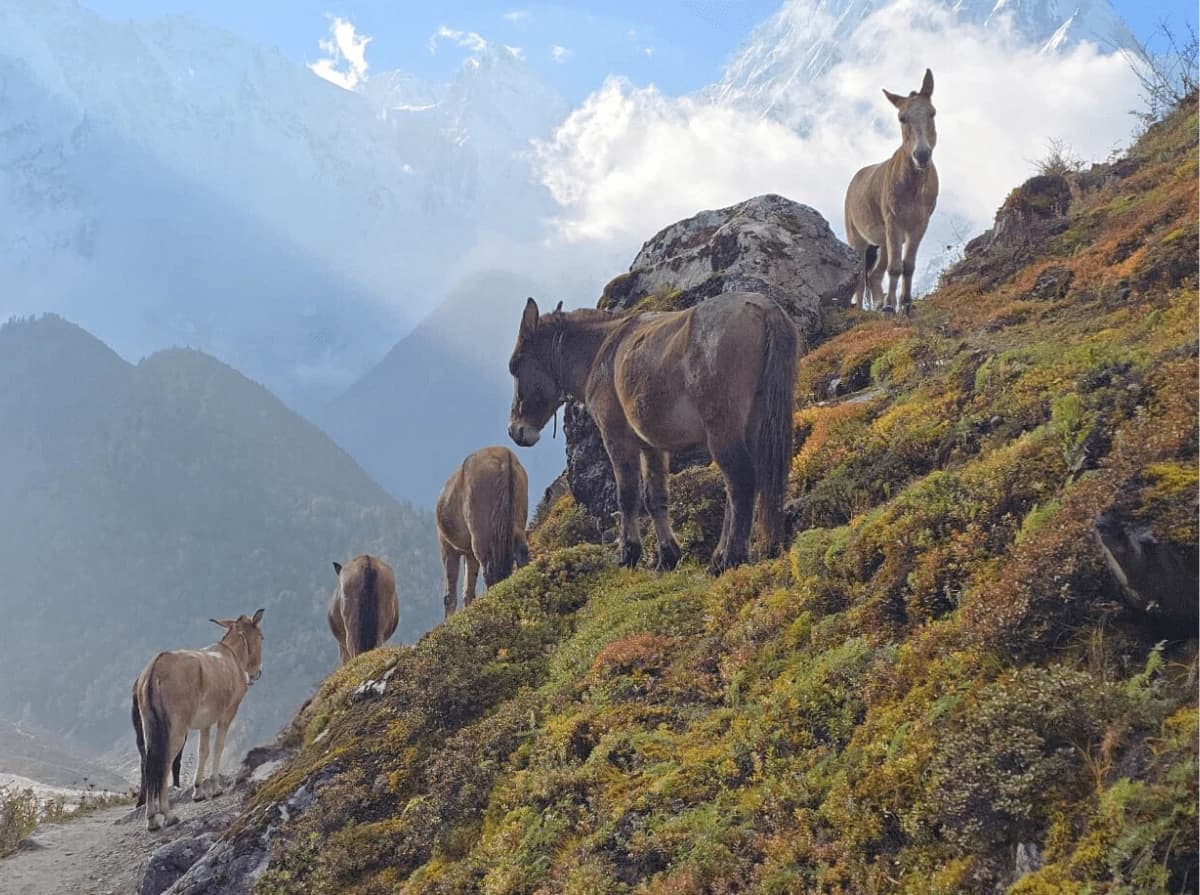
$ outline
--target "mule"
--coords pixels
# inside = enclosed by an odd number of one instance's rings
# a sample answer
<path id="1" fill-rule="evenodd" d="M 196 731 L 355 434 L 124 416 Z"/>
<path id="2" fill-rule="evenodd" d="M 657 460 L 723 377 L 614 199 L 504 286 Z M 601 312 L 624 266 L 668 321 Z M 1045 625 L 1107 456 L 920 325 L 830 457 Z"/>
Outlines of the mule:
<path id="1" fill-rule="evenodd" d="M 141 731 L 141 788 L 144 792 L 147 827 L 151 832 L 179 821 L 169 810 L 169 785 L 172 757 L 179 754 L 189 729 L 201 730 L 192 799 L 198 801 L 221 794 L 219 770 L 226 734 L 248 689 L 261 676 L 263 635 L 260 625 L 264 610 L 259 608 L 252 617 L 242 615 L 235 619 L 210 619 L 226 630 L 220 641 L 200 650 L 178 650 L 156 654 L 140 674 L 134 687 L 134 722 Z M 209 755 L 210 729 L 215 723 L 217 729 L 210 776 L 204 776 Z"/>
<path id="2" fill-rule="evenodd" d="M 436 504 L 436 520 L 445 578 L 444 608 L 447 619 L 456 610 L 459 573 L 465 559 L 467 574 L 463 596 L 463 606 L 469 606 L 474 598 L 481 564 L 488 587 L 509 577 L 515 568 L 529 563 L 529 552 L 526 534 L 528 504 L 528 484 L 527 473 L 513 452 L 502 446 L 493 446 L 471 453 L 446 482 Z"/>
<path id="3" fill-rule="evenodd" d="M 327 613 L 328 624 L 338 645 L 342 665 L 353 657 L 382 645 L 397 630 L 399 611 L 393 568 L 377 557 L 365 554 L 356 557 L 344 565 L 333 562 L 337 582 Z"/>
<path id="4" fill-rule="evenodd" d="M 865 310 L 873 309 L 881 296 L 884 271 L 888 272 L 889 284 L 883 310 L 893 312 L 897 310 L 896 281 L 902 280 L 899 302 L 904 313 L 911 313 L 912 285 L 916 255 L 937 201 L 939 187 L 938 174 L 931 158 L 937 138 L 931 99 L 934 85 L 932 72 L 927 69 L 920 90 L 911 92 L 905 97 L 884 90 L 885 97 L 897 108 L 902 134 L 902 144 L 887 161 L 861 168 L 853 177 L 846 193 L 844 213 L 848 243 L 864 258 L 853 300 Z"/>
<path id="5" fill-rule="evenodd" d="M 559 405 L 569 398 L 583 401 L 599 429 L 615 475 L 620 513 L 621 564 L 635 567 L 642 553 L 639 519 L 642 497 L 653 521 L 658 546 L 657 569 L 674 569 L 682 555 L 667 516 L 669 453 L 705 445 L 724 476 L 727 497 L 722 532 L 712 563 L 715 573 L 747 562 L 756 502 L 760 531 L 768 552 L 775 552 L 782 538 L 782 506 L 791 457 L 793 401 L 799 334 L 793 322 L 774 301 L 758 293 L 732 292 L 718 295 L 686 310 L 618 315 L 597 310 L 560 311 L 542 317 L 533 298 L 527 301 L 509 368 L 515 380 L 509 434 L 517 445 L 532 446 Z"/>

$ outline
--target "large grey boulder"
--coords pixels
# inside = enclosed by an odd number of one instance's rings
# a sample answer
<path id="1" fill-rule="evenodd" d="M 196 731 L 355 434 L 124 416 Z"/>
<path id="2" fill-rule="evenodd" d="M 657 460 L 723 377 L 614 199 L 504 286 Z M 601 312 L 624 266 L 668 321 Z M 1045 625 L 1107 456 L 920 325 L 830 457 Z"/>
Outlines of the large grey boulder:
<path id="1" fill-rule="evenodd" d="M 615 278 L 605 289 L 599 307 L 614 310 L 631 309 L 648 296 L 680 292 L 668 302 L 672 308 L 685 308 L 725 291 L 750 291 L 769 295 L 789 313 L 805 336 L 820 332 L 822 305 L 849 303 L 860 263 L 857 254 L 834 235 L 827 221 L 815 209 L 775 194 L 765 194 L 722 209 L 705 211 L 665 228 L 644 244 L 627 273 Z"/>
<path id="2" fill-rule="evenodd" d="M 808 343 L 821 334 L 823 308 L 849 305 L 860 263 L 856 253 L 836 237 L 825 219 L 814 209 L 772 193 L 717 210 L 705 211 L 667 227 L 644 244 L 628 271 L 607 284 L 598 306 L 607 310 L 676 310 L 690 307 L 726 291 L 754 291 L 772 297 L 793 319 Z M 567 477 L 574 498 L 606 527 L 617 509 L 616 492 L 611 466 L 595 426 L 581 403 L 567 407 L 564 424 L 567 447 Z M 710 461 L 704 449 L 672 457 L 672 471 Z"/>

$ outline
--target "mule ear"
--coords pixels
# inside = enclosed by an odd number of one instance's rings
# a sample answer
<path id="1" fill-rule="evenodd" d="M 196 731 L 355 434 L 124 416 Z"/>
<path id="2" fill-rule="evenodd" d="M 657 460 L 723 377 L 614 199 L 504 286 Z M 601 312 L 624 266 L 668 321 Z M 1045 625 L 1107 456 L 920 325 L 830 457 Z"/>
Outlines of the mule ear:
<path id="1" fill-rule="evenodd" d="M 251 620 L 254 625 L 259 625 L 264 614 L 266 608 L 259 608 L 253 615 Z"/>
<path id="2" fill-rule="evenodd" d="M 563 309 L 563 301 L 559 300 L 555 309 L 555 313 L 561 313 Z"/>
<path id="3" fill-rule="evenodd" d="M 234 626 L 236 620 L 230 619 L 222 619 L 210 618 L 210 621 L 228 630 Z"/>
<path id="4" fill-rule="evenodd" d="M 536 330 L 539 319 L 539 310 L 536 302 L 532 297 L 528 297 L 521 321 L 521 333 L 526 334 L 531 333 Z"/>
<path id="5" fill-rule="evenodd" d="M 336 575 L 340 576 L 342 569 L 342 565 L 335 561 L 332 564 Z"/>
<path id="6" fill-rule="evenodd" d="M 882 89 L 885 96 L 892 104 L 898 108 L 900 108 L 904 102 L 906 98 L 891 92 L 886 89 Z"/>
<path id="7" fill-rule="evenodd" d="M 934 84 L 933 76 L 931 70 L 927 68 L 925 72 L 924 77 L 920 91 L 920 95 L 927 97 L 931 97 L 933 92 Z"/>

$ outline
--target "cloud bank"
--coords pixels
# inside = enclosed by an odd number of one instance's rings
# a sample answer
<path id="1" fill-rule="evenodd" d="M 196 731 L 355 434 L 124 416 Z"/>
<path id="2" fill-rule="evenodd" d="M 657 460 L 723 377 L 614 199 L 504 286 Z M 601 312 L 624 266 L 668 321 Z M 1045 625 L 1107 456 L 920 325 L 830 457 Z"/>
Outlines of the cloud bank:
<path id="1" fill-rule="evenodd" d="M 1083 45 L 1065 54 L 1043 54 L 1018 44 L 1010 33 L 956 23 L 950 13 L 922 8 L 913 0 L 899 0 L 866 20 L 845 49 L 845 61 L 833 67 L 814 91 L 823 101 L 812 109 L 806 134 L 726 102 L 700 97 L 677 98 L 612 77 L 571 114 L 552 139 L 534 144 L 537 173 L 562 209 L 556 221 L 560 234 L 571 240 L 617 240 L 634 248 L 653 232 L 700 209 L 720 207 L 763 192 L 778 192 L 819 209 L 841 236 L 844 190 L 856 169 L 887 158 L 899 144 L 899 124 L 880 88 L 905 93 L 918 87 L 926 66 L 935 73 L 939 142 L 934 157 L 941 178 L 941 194 L 934 220 L 965 222 L 973 233 L 985 228 L 1008 191 L 1033 173 L 1035 159 L 1045 156 L 1048 138 L 1062 139 L 1083 159 L 1102 159 L 1129 140 L 1134 123 L 1127 112 L 1140 106 L 1137 81 L 1124 57 Z M 948 237 L 932 231 L 926 242 Z"/>
<path id="2" fill-rule="evenodd" d="M 351 21 L 330 15 L 329 37 L 318 42 L 320 49 L 326 53 L 326 57 L 308 65 L 309 69 L 322 78 L 347 90 L 353 90 L 366 79 L 368 65 L 365 59 L 366 46 L 373 38 L 358 33 Z"/>

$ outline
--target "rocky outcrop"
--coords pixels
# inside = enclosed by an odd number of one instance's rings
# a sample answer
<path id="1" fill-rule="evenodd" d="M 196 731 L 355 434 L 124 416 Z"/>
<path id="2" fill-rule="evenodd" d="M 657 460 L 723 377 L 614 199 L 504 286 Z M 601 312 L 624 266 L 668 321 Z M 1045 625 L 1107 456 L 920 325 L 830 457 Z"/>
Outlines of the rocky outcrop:
<path id="1" fill-rule="evenodd" d="M 689 307 L 727 291 L 752 291 L 768 295 L 781 305 L 810 341 L 821 333 L 823 308 L 848 305 L 858 272 L 858 255 L 835 236 L 826 221 L 815 209 L 771 193 L 722 209 L 703 212 L 665 228 L 644 244 L 628 271 L 609 282 L 598 304 L 606 310 L 677 310 Z M 563 421 L 567 444 L 567 478 L 575 500 L 606 526 L 617 509 L 615 481 L 599 433 L 582 404 L 568 405 Z M 673 472 L 709 460 L 706 452 L 702 449 L 672 457 Z"/>
<path id="2" fill-rule="evenodd" d="M 1197 594 L 1200 583 L 1197 570 L 1200 554 L 1195 544 L 1182 545 L 1156 535 L 1151 525 L 1125 518 L 1111 512 L 1100 516 L 1095 525 L 1095 534 L 1107 565 L 1120 584 L 1126 601 L 1132 608 L 1149 615 L 1188 622 L 1193 629 L 1200 613 Z"/>
<path id="3" fill-rule="evenodd" d="M 705 211 L 665 228 L 644 244 L 627 273 L 615 278 L 606 288 L 598 306 L 612 310 L 631 310 L 649 297 L 660 296 L 671 309 L 687 308 L 715 295 L 731 291 L 751 291 L 769 295 L 785 309 L 806 335 L 820 331 L 822 305 L 849 303 L 857 273 L 858 256 L 835 236 L 827 222 L 816 210 L 778 195 L 768 193 L 719 210 Z"/>

